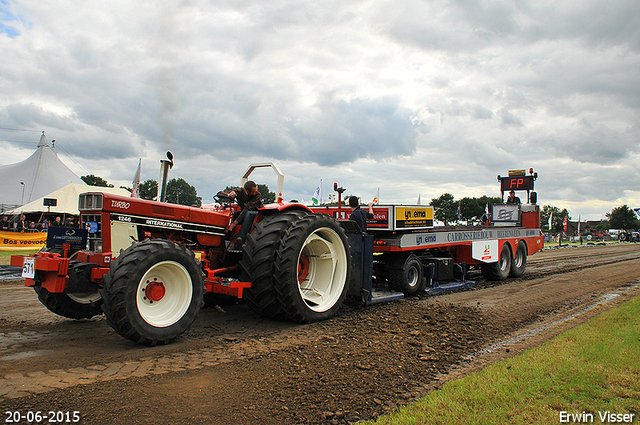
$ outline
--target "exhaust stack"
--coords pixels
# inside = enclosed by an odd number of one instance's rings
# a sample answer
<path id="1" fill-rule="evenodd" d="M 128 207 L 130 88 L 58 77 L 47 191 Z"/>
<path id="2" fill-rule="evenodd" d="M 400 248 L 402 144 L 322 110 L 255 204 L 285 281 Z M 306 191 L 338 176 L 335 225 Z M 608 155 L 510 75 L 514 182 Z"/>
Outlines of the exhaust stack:
<path id="1" fill-rule="evenodd" d="M 161 181 L 159 191 L 160 189 L 160 202 L 166 202 L 166 191 L 169 168 L 170 170 L 173 166 L 173 154 L 168 150 L 166 154 L 168 159 L 160 160 L 161 164 Z"/>

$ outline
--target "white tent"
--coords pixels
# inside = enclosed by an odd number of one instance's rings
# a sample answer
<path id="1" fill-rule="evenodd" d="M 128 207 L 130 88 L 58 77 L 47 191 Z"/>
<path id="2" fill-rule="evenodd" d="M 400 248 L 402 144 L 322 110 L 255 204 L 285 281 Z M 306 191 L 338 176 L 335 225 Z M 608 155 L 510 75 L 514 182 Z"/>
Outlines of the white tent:
<path id="1" fill-rule="evenodd" d="M 54 148 L 49 143 L 43 131 L 35 152 L 28 158 L 18 163 L 0 166 L 0 203 L 14 206 L 26 204 L 38 199 L 71 183 L 79 185 L 87 185 L 58 158 Z"/>
<path id="2" fill-rule="evenodd" d="M 25 205 L 8 212 L 14 214 L 40 212 L 50 212 L 53 214 L 66 214 L 79 215 L 78 204 L 78 197 L 80 193 L 89 192 L 102 192 L 125 196 L 130 196 L 130 192 L 125 189 L 117 188 L 101 187 L 91 186 L 84 184 L 68 184 L 62 188 L 48 194 Z M 43 198 L 57 199 L 57 206 L 48 207 L 43 205 Z"/>

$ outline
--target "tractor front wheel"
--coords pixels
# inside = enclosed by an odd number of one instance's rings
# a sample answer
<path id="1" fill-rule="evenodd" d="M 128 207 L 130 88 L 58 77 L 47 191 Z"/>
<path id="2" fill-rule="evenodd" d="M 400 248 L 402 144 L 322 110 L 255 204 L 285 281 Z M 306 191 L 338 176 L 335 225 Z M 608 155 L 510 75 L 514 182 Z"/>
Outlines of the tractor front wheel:
<path id="1" fill-rule="evenodd" d="M 149 345 L 166 344 L 186 331 L 194 321 L 202 305 L 205 290 L 202 270 L 195 259 L 193 253 L 183 246 L 170 241 L 155 239 L 135 244 L 128 248 L 117 258 L 104 279 L 104 287 L 101 292 L 104 301 L 103 308 L 109 324 L 120 335 L 133 341 Z"/>
<path id="2" fill-rule="evenodd" d="M 35 286 L 34 289 L 37 294 L 40 301 L 44 306 L 52 312 L 64 317 L 72 319 L 87 319 L 102 314 L 102 307 L 101 309 L 102 300 L 98 292 L 92 293 L 53 293 L 40 286 Z"/>
<path id="3" fill-rule="evenodd" d="M 72 319 L 87 319 L 102 314 L 102 299 L 97 286 L 93 287 L 92 285 L 85 282 L 80 282 L 85 291 L 66 291 L 62 293 L 53 293 L 40 286 L 34 286 L 34 290 L 38 295 L 39 301 L 48 309 L 52 312 L 61 316 Z M 69 276 L 70 282 L 76 279 L 83 279 L 87 276 L 80 272 L 77 273 L 74 271 L 83 269 L 83 265 L 77 262 L 77 251 L 70 256 Z M 40 252 L 54 252 L 62 254 L 62 250 L 58 249 L 51 249 L 45 247 Z"/>

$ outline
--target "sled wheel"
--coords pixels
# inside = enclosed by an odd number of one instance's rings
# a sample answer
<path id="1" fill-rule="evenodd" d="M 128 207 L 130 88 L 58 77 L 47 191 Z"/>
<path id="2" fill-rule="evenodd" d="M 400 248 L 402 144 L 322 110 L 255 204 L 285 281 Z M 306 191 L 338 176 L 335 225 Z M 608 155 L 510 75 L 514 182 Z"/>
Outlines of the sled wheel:
<path id="1" fill-rule="evenodd" d="M 499 281 L 505 280 L 509 276 L 512 261 L 511 250 L 508 244 L 504 243 L 501 250 L 499 262 L 482 264 L 481 268 L 483 276 L 488 280 Z"/>
<path id="2" fill-rule="evenodd" d="M 103 308 L 109 324 L 120 335 L 133 341 L 150 345 L 165 344 L 185 332 L 194 321 L 203 303 L 204 291 L 203 274 L 192 252 L 185 247 L 170 241 L 156 239 L 147 240 L 129 247 L 115 260 L 104 279 L 104 287 L 101 292 L 104 301 Z"/>
<path id="3" fill-rule="evenodd" d="M 338 223 L 327 214 L 310 214 L 302 217 L 287 230 L 276 253 L 275 274 L 276 288 L 281 306 L 287 317 L 294 321 L 305 323 L 326 319 L 333 316 L 340 307 L 346 295 L 350 272 L 350 257 L 348 241 L 344 232 Z"/>
<path id="4" fill-rule="evenodd" d="M 389 273 L 389 281 L 392 287 L 406 295 L 412 295 L 418 292 L 421 282 L 422 284 L 423 266 L 421 261 L 415 254 L 410 254 L 406 256 L 399 257 L 391 266 Z"/>
<path id="5" fill-rule="evenodd" d="M 527 249 L 526 245 L 522 240 L 518 244 L 515 255 L 512 262 L 510 271 L 509 276 L 516 278 L 521 276 L 525 272 L 527 260 Z"/>
<path id="6" fill-rule="evenodd" d="M 291 225 L 295 221 L 308 212 L 300 211 L 287 211 L 266 216 L 259 222 L 255 224 L 253 230 L 247 237 L 243 249 L 243 256 L 239 264 L 241 272 L 240 280 L 252 282 L 251 287 L 244 290 L 243 297 L 250 308 L 259 315 L 270 318 L 283 316 L 274 285 L 274 271 L 275 253 L 283 234 Z"/>

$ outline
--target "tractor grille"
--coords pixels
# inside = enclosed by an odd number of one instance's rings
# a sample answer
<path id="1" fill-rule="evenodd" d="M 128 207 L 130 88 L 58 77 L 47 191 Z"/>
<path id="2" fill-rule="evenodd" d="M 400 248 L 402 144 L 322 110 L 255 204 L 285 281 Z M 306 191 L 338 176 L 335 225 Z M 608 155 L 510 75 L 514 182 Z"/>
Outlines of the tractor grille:
<path id="1" fill-rule="evenodd" d="M 101 253 L 103 248 L 102 243 L 102 228 L 101 215 L 98 213 L 86 213 L 87 210 L 102 211 L 103 203 L 103 195 L 94 193 L 84 193 L 79 195 L 79 199 L 78 208 L 81 212 L 81 227 L 88 230 L 87 245 L 86 250 Z"/>
<path id="2" fill-rule="evenodd" d="M 103 195 L 101 194 L 84 193 L 79 195 L 79 211 L 88 210 L 101 210 L 103 206 Z"/>

